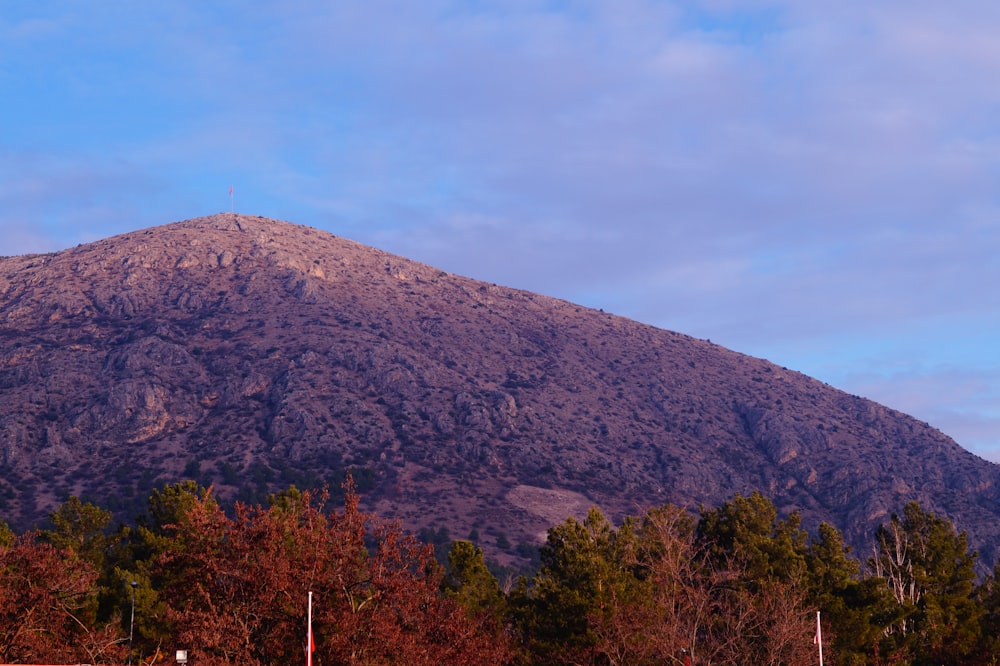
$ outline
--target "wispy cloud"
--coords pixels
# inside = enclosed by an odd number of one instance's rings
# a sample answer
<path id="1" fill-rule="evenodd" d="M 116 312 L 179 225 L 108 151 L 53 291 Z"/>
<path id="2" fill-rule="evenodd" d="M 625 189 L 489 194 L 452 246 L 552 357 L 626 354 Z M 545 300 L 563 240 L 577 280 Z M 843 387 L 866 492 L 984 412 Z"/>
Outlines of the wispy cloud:
<path id="1" fill-rule="evenodd" d="M 915 415 L 948 434 L 981 456 L 995 462 L 1000 462 L 1000 440 L 996 437 L 1000 429 L 1000 393 L 997 389 L 997 379 L 1000 374 L 1000 368 L 995 365 L 974 369 L 964 366 L 927 367 L 919 362 L 913 362 L 908 366 L 896 367 L 892 373 L 880 374 L 875 372 L 861 373 L 846 379 L 858 394 L 875 397 L 885 404 L 904 412 Z"/>

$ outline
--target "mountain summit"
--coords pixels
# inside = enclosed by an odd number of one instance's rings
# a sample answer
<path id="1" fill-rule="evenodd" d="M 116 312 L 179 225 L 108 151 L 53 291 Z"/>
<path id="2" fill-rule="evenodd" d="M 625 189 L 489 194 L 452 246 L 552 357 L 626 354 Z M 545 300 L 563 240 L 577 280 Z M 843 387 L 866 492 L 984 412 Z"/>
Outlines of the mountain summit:
<path id="1" fill-rule="evenodd" d="M 222 214 L 138 231 L 52 254 L 0 258 L 0 517 L 23 529 L 71 493 L 124 512 L 162 483 L 188 478 L 214 484 L 217 495 L 258 499 L 290 484 L 336 483 L 351 469 L 370 508 L 413 529 L 430 528 L 460 539 L 475 531 L 492 554 L 513 557 L 511 544 L 539 542 L 548 527 L 595 504 L 614 518 L 668 501 L 695 508 L 761 489 L 783 511 L 800 510 L 808 527 L 827 520 L 865 551 L 872 529 L 913 499 L 966 531 L 987 562 L 995 561 L 1000 540 L 1000 467 L 976 457 L 925 423 L 781 367 L 696 339 L 540 295 L 467 279 L 304 226 L 244 215 Z"/>

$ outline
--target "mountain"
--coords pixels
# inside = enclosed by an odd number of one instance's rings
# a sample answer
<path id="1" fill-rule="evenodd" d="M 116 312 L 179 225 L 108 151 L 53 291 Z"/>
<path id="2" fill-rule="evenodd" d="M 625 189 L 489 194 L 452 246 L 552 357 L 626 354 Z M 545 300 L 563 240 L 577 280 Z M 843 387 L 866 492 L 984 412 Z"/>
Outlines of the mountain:
<path id="1" fill-rule="evenodd" d="M 835 524 L 857 548 L 867 552 L 872 529 L 912 500 L 952 520 L 989 563 L 995 561 L 1000 540 L 1000 467 L 976 457 L 925 423 L 778 366 L 696 339 L 541 295 L 467 279 L 303 226 L 256 217 L 222 214 L 138 231 L 51 254 L 0 258 L 0 517 L 21 529 L 38 521 L 70 493 L 125 513 L 158 485 L 188 477 L 213 484 L 219 497 L 259 500 L 289 484 L 337 486 L 350 468 L 368 507 L 415 530 L 426 528 L 458 538 L 477 532 L 488 552 L 512 562 L 517 544 L 539 543 L 548 527 L 597 504 L 612 519 L 669 501 L 696 509 L 760 489 L 784 512 L 799 509 L 811 530 L 822 520 Z"/>

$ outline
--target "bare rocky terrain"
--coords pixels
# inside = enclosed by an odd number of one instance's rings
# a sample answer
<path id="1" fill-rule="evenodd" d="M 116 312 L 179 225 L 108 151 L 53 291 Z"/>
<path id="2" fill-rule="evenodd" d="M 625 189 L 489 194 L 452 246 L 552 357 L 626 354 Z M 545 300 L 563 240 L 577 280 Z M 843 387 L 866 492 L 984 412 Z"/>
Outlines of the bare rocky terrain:
<path id="1" fill-rule="evenodd" d="M 213 486 L 220 498 L 258 501 L 289 484 L 337 486 L 350 468 L 369 507 L 412 528 L 447 528 L 452 538 L 478 532 L 482 546 L 499 559 L 515 560 L 517 543 L 539 543 L 547 527 L 596 504 L 614 519 L 666 501 L 696 508 L 760 489 L 784 511 L 801 510 L 808 528 L 828 520 L 864 551 L 873 528 L 912 499 L 951 519 L 989 563 L 995 561 L 1000 540 L 1000 467 L 976 457 L 925 423 L 767 362 L 703 341 L 540 295 L 463 278 L 310 228 L 262 218 L 224 214 L 138 231 L 52 254 L 0 258 L 0 517 L 21 530 L 35 523 L 70 493 L 133 516 L 152 487 L 188 477 Z"/>

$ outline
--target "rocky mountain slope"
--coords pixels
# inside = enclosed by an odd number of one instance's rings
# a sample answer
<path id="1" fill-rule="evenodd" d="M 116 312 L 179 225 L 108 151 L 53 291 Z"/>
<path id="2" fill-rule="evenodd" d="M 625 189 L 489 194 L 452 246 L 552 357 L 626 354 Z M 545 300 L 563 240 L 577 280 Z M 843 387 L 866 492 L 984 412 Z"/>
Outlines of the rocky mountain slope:
<path id="1" fill-rule="evenodd" d="M 0 258 L 0 517 L 23 529 L 71 493 L 126 512 L 154 486 L 186 477 L 213 484 L 220 496 L 256 499 L 287 485 L 337 484 L 350 467 L 370 507 L 415 529 L 446 527 L 453 538 L 475 531 L 492 554 L 514 558 L 513 545 L 540 541 L 547 527 L 596 504 L 614 518 L 668 501 L 695 508 L 761 489 L 783 510 L 800 509 L 810 527 L 822 519 L 834 524 L 862 549 L 874 527 L 914 498 L 967 531 L 986 561 L 994 561 L 1000 541 L 1000 467 L 971 455 L 929 425 L 783 368 L 696 339 L 543 296 L 459 277 L 306 227 L 261 218 L 224 214 L 143 230 L 52 254 Z"/>

